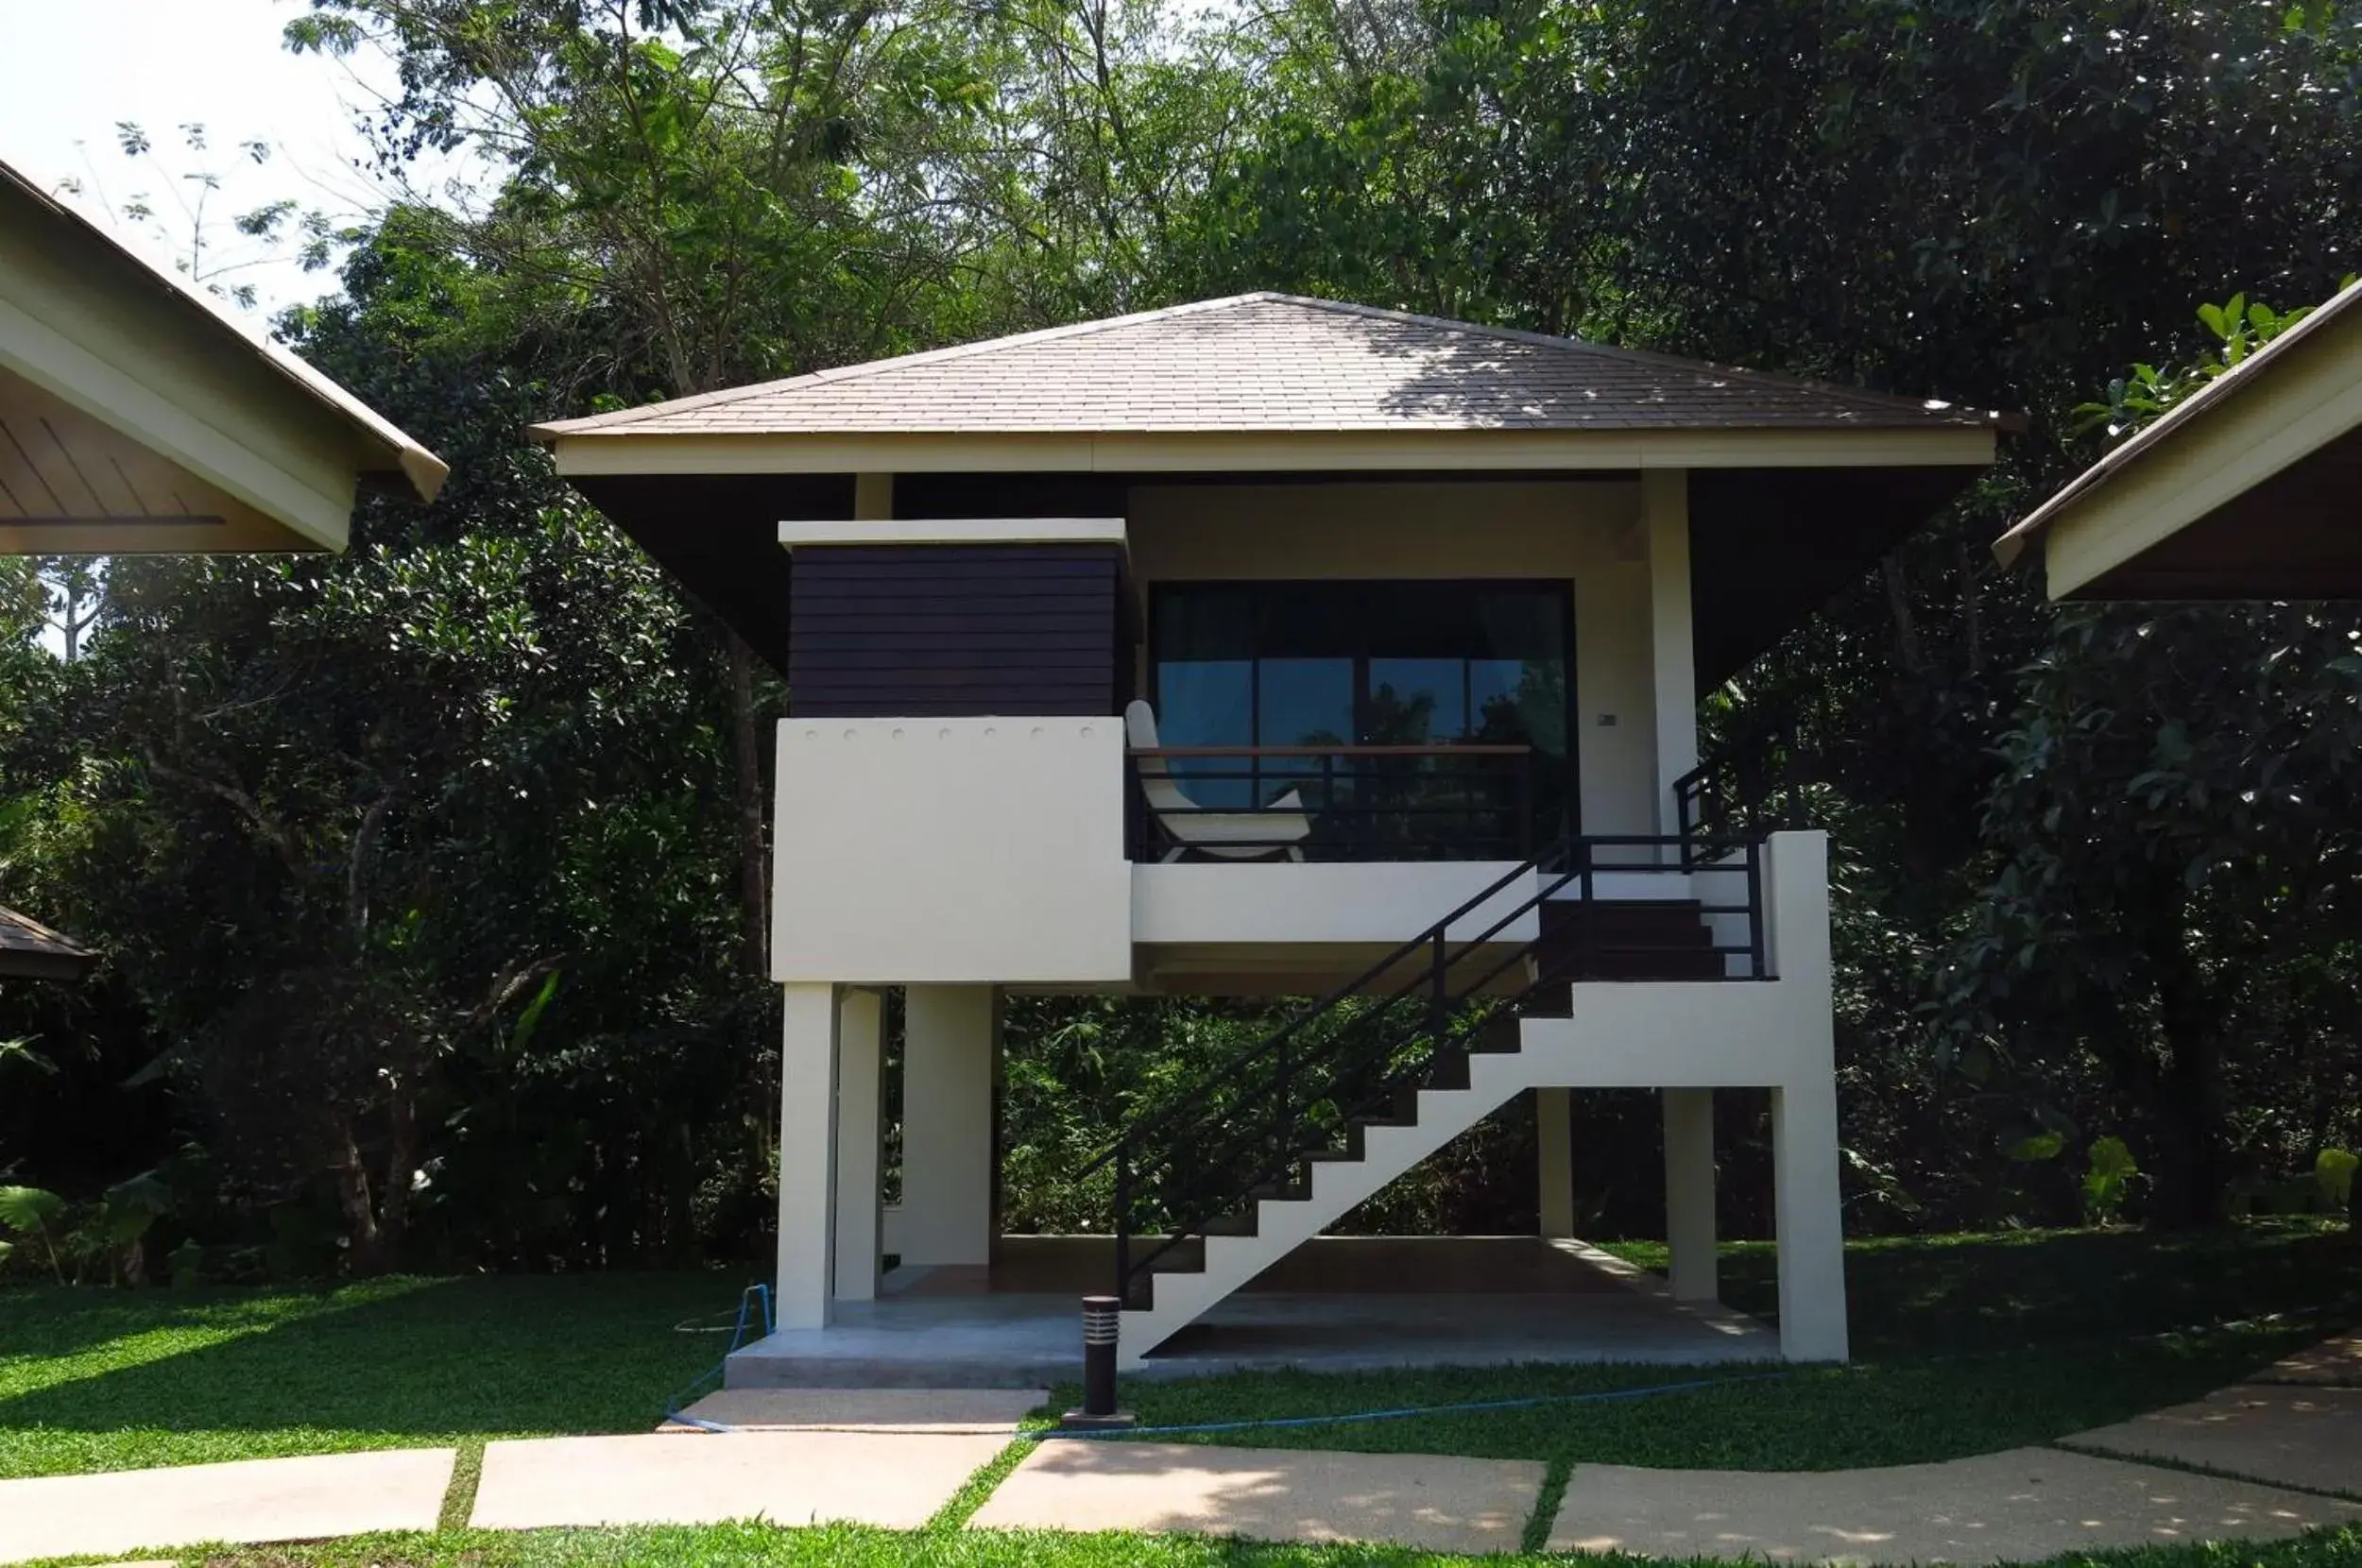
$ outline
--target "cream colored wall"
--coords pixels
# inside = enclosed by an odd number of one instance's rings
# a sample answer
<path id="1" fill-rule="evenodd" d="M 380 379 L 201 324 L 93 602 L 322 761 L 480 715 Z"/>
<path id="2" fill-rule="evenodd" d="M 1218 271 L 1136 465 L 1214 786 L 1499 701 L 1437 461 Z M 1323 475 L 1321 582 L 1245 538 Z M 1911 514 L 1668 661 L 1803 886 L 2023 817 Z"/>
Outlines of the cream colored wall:
<path id="1" fill-rule="evenodd" d="M 1143 591 L 1159 581 L 1506 578 L 1566 580 L 1573 584 L 1577 692 L 1574 716 L 1583 831 L 1596 834 L 1653 833 L 1654 741 L 1649 573 L 1638 482 L 1610 479 L 1588 482 L 1416 483 L 1135 486 L 1127 503 L 1132 571 Z"/>

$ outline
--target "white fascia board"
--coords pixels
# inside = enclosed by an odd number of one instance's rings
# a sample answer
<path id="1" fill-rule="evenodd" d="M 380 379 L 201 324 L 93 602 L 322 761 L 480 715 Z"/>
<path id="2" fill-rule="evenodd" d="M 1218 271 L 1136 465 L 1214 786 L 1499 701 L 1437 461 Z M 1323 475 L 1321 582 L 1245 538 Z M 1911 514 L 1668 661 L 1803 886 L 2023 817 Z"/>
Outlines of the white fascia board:
<path id="1" fill-rule="evenodd" d="M 2047 593 L 2053 601 L 2074 593 L 2362 425 L 2362 315 L 2344 332 L 2301 346 L 2307 351 L 2261 367 L 2263 373 L 2147 451 L 2050 519 L 2042 530 Z"/>
<path id="2" fill-rule="evenodd" d="M 552 452 L 560 475 L 921 472 L 1141 472 L 1580 470 L 1715 468 L 1982 467 L 1994 460 L 1995 434 L 1984 426 L 1924 429 L 1539 432 L 1498 430 L 1090 434 L 1050 433 L 778 434 L 669 435 L 615 434 L 556 436 Z"/>
<path id="3" fill-rule="evenodd" d="M 347 443 L 306 437 L 301 444 L 316 459 L 301 475 L 265 456 L 236 433 L 238 423 L 265 417 L 213 389 L 185 388 L 187 399 L 168 396 L 8 299 L 0 299 L 0 366 L 94 417 L 208 483 L 272 517 L 324 550 L 341 551 L 347 542 L 357 478 Z M 283 440 L 290 421 L 278 420 Z"/>
<path id="4" fill-rule="evenodd" d="M 1125 545 L 1125 520 L 1121 518 L 1028 518 L 1009 519 L 782 521 L 779 525 L 779 545 L 791 551 L 802 546 L 1074 543 Z"/>

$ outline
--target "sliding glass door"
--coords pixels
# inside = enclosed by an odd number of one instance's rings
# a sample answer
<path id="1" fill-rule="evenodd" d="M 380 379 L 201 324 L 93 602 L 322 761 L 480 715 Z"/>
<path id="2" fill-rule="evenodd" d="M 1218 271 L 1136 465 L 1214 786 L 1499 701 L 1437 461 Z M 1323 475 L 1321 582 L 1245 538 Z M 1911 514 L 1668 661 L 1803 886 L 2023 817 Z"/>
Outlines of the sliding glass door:
<path id="1" fill-rule="evenodd" d="M 1152 695 L 1164 745 L 1181 747 L 1298 748 L 1303 755 L 1176 758 L 1172 769 L 1201 806 L 1232 810 L 1268 805 L 1294 790 L 1316 819 L 1313 847 L 1332 856 L 1421 854 L 1493 857 L 1571 828 L 1574 794 L 1569 715 L 1571 606 L 1568 586 L 1552 582 L 1380 582 L 1161 584 L 1151 594 Z"/>

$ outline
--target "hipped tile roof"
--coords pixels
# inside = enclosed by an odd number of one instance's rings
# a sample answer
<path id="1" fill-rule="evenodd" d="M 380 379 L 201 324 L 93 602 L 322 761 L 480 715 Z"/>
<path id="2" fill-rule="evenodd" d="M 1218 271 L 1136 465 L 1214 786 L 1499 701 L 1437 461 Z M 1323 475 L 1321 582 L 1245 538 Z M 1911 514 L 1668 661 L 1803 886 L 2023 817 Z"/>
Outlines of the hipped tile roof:
<path id="1" fill-rule="evenodd" d="M 1421 430 L 1617 431 L 1650 430 L 1991 428 L 1999 418 L 1985 413 L 1557 337 L 1273 293 L 1256 293 L 921 353 L 537 427 L 543 435 L 745 435 L 805 434 L 1148 434 Z"/>

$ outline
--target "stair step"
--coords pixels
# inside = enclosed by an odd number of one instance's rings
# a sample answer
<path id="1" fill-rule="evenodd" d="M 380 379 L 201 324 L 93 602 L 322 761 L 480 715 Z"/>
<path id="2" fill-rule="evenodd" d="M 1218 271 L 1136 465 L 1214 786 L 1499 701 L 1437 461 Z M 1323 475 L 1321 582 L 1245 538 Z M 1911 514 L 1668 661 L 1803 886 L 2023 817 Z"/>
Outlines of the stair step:
<path id="1" fill-rule="evenodd" d="M 1242 1212 L 1223 1216 L 1196 1227 L 1199 1234 L 1205 1236 L 1236 1236 L 1252 1237 L 1258 1234 L 1259 1219 L 1253 1207 Z"/>
<path id="2" fill-rule="evenodd" d="M 1310 1196 L 1309 1185 L 1291 1183 L 1265 1184 L 1250 1189 L 1246 1197 L 1252 1202 L 1301 1202 Z"/>

